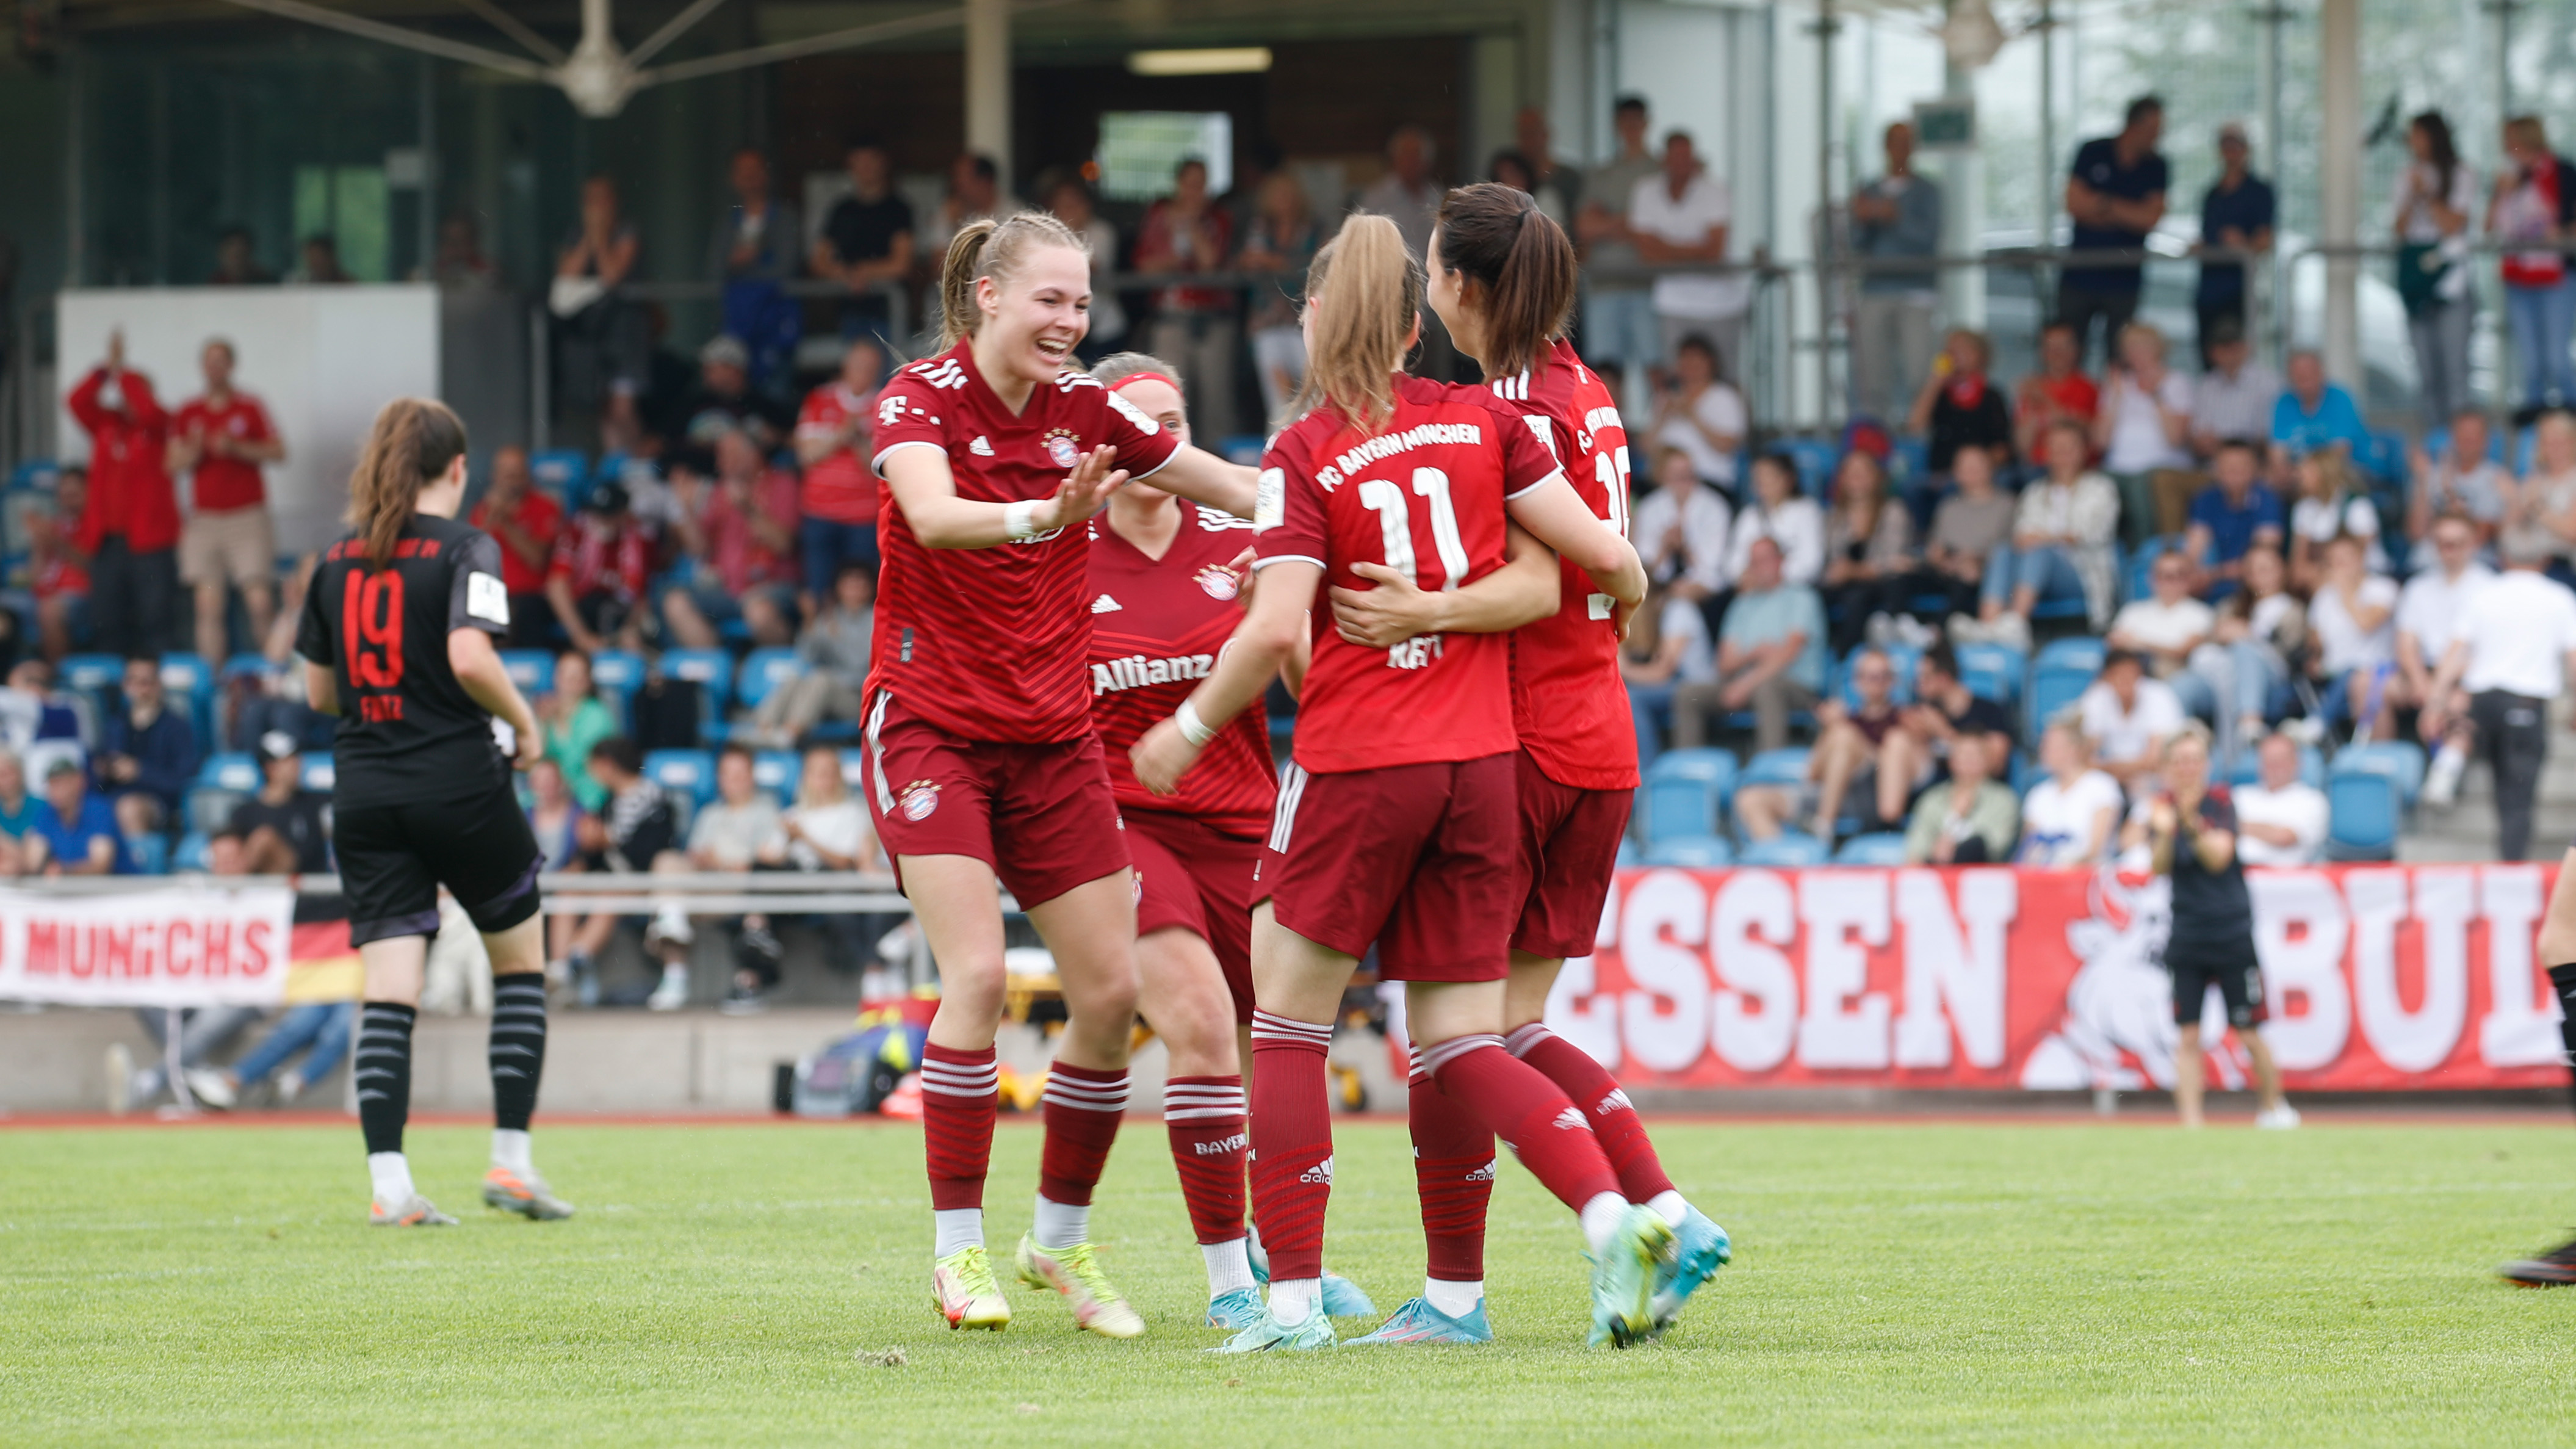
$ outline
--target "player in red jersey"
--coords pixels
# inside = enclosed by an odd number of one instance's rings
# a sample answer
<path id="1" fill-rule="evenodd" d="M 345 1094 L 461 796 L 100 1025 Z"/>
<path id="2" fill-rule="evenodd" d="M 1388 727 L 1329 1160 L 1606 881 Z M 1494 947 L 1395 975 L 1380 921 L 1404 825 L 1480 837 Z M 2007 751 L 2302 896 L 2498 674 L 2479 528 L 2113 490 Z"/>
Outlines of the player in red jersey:
<path id="1" fill-rule="evenodd" d="M 942 973 L 942 996 L 922 1064 L 926 1149 L 936 1227 L 934 1299 L 951 1326 L 1001 1328 L 1010 1318 L 982 1242 L 982 1197 L 998 1100 L 995 1043 L 1006 983 L 996 881 L 1016 898 L 1053 952 L 1069 1015 L 1044 1096 L 1045 1142 L 1035 1225 L 1015 1257 L 1022 1281 L 1065 1294 L 1081 1327 L 1119 1338 L 1141 1333 L 1143 1322 L 1101 1274 L 1088 1241 L 1088 1205 L 1124 1109 L 1135 994 L 1135 902 L 1127 849 L 1090 713 L 1086 522 L 1131 474 L 1206 505 L 1249 514 L 1254 475 L 1182 444 L 1094 379 L 1065 365 L 1088 328 L 1090 262 L 1084 243 L 1050 217 L 1026 214 L 964 227 L 949 247 L 941 284 L 948 350 L 900 370 L 877 400 L 873 467 L 892 495 L 879 517 L 882 570 L 864 718 L 863 783 L 886 845 Z"/>
<path id="2" fill-rule="evenodd" d="M 1660 1272 L 1652 1312 L 1661 1327 L 1731 1255 L 1727 1234 L 1674 1190 L 1630 1101 L 1600 1063 L 1544 1026 L 1545 1004 L 1566 957 L 1590 955 L 1639 779 L 1633 726 L 1618 664 L 1615 600 L 1569 560 L 1557 612 L 1517 629 L 1512 640 L 1513 717 L 1521 746 L 1517 760 L 1519 886 L 1505 1002 L 1506 1046 L 1583 1106 L 1629 1200 L 1654 1207 L 1676 1234 L 1680 1251 Z M 1463 353 L 1480 361 L 1494 395 L 1544 438 L 1591 511 L 1625 535 L 1629 465 L 1625 431 L 1607 387 L 1584 367 L 1562 335 L 1578 272 L 1571 244 L 1523 191 L 1489 183 L 1454 189 L 1443 202 L 1426 262 L 1428 299 Z M 1492 1135 L 1478 1118 L 1432 1086 L 1416 1051 L 1410 1117 L 1429 1258 L 1425 1297 L 1405 1305 L 1368 1342 L 1481 1342 L 1490 1335 L 1481 1306 L 1484 1223 L 1491 1187 Z M 1393 579 L 1368 592 L 1335 589 L 1336 624 L 1344 634 L 1383 647 L 1443 626 L 1441 599 Z"/>
<path id="3" fill-rule="evenodd" d="M 1427 589 L 1454 590 L 1502 565 L 1506 515 L 1609 587 L 1615 621 L 1644 596 L 1645 579 L 1633 549 L 1583 505 L 1545 444 L 1489 393 L 1406 378 L 1398 369 L 1419 328 L 1422 275 L 1387 218 L 1359 214 L 1315 260 L 1308 283 L 1309 411 L 1275 440 L 1265 459 L 1256 522 L 1262 579 L 1249 615 L 1211 677 L 1133 749 L 1139 781 L 1160 793 L 1175 790 L 1202 747 L 1254 697 L 1305 630 L 1313 637 L 1294 752 L 1258 875 L 1271 896 L 1255 917 L 1253 1187 L 1274 1271 L 1266 1315 L 1227 1343 L 1230 1352 L 1326 1347 L 1335 1340 L 1319 1305 L 1322 1219 L 1332 1177 L 1332 1131 L 1322 1078 L 1333 1018 L 1359 956 L 1375 943 L 1383 977 L 1407 983 L 1408 1015 L 1437 1087 L 1474 1110 L 1579 1217 L 1593 1255 L 1593 1340 L 1625 1343 L 1646 1330 L 1654 1267 L 1673 1247 L 1661 1217 L 1627 1201 L 1581 1110 L 1501 1044 L 1514 866 L 1515 735 L 1511 717 L 1508 638 L 1493 634 L 1427 634 L 1381 650 L 1349 642 L 1308 612 L 1322 583 L 1352 584 L 1357 562 L 1382 563 Z"/>

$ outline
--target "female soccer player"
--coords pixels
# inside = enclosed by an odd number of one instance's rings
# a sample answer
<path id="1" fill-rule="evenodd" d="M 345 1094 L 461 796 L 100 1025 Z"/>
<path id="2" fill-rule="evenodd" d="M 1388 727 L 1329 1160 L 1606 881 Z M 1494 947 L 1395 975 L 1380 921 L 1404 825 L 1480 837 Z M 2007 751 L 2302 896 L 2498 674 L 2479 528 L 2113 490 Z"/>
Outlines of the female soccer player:
<path id="1" fill-rule="evenodd" d="M 296 642 L 313 707 L 335 716 L 334 844 L 366 987 L 353 1069 L 378 1225 L 424 1226 L 454 1223 L 416 1191 L 402 1147 L 409 1097 L 411 1034 L 443 884 L 482 932 L 496 982 L 489 1051 L 496 1123 L 485 1203 L 539 1220 L 571 1216 L 531 1165 L 529 1129 L 543 1063 L 546 1025 L 538 845 L 515 797 L 511 774 L 542 759 L 544 736 L 493 647 L 511 625 L 500 552 L 492 537 L 455 520 L 466 482 L 465 430 L 453 412 L 435 401 L 401 398 L 380 411 L 350 481 L 352 533 L 322 552 L 308 587 Z M 495 720 L 510 727 L 515 760 L 496 743 Z"/>
<path id="2" fill-rule="evenodd" d="M 1018 1245 L 1018 1276 L 1066 1295 L 1079 1326 L 1116 1338 L 1141 1333 L 1143 1322 L 1102 1274 L 1088 1241 L 1088 1206 L 1124 1109 L 1135 990 L 1135 900 L 1127 846 L 1090 714 L 1085 523 L 1130 475 L 1238 516 L 1251 512 L 1254 475 L 1185 445 L 1067 361 L 1087 330 L 1091 275 L 1085 244 L 1051 218 L 1027 213 L 963 228 L 947 251 L 941 286 L 949 349 L 901 370 L 879 396 L 874 467 L 893 497 L 879 520 L 883 561 L 866 706 L 863 779 L 881 834 L 942 972 L 942 997 L 923 1060 L 925 1132 L 936 1232 L 934 1300 L 953 1327 L 1003 1328 L 1010 1318 L 983 1245 L 982 1198 L 997 1104 L 995 1046 L 1006 981 L 996 880 L 1012 893 L 1052 949 L 1070 1015 L 1044 1094 L 1045 1143 L 1034 1230 Z"/>
<path id="3" fill-rule="evenodd" d="M 1349 643 L 1307 614 L 1321 581 L 1354 582 L 1356 562 L 1382 563 L 1426 588 L 1455 589 L 1501 565 L 1506 514 L 1607 586 L 1614 617 L 1642 601 L 1646 581 L 1634 551 L 1583 504 L 1536 433 L 1487 393 L 1407 378 L 1398 369 L 1418 329 L 1423 275 L 1387 218 L 1355 215 L 1316 260 L 1308 278 L 1309 412 L 1276 439 L 1265 460 L 1256 526 L 1262 578 L 1250 613 L 1211 677 L 1133 750 L 1139 782 L 1166 794 L 1312 627 L 1297 742 L 1258 877 L 1271 896 L 1255 919 L 1254 1191 L 1274 1271 L 1265 1317 L 1227 1342 L 1227 1352 L 1325 1347 L 1335 1340 L 1318 1307 L 1322 1218 L 1330 1188 L 1332 1140 L 1322 1077 L 1333 1017 L 1359 955 L 1375 942 L 1383 976 L 1408 983 L 1408 1014 L 1430 1078 L 1504 1137 L 1539 1178 L 1580 1216 L 1593 1256 L 1593 1340 L 1624 1343 L 1646 1331 L 1655 1264 L 1674 1250 L 1662 1218 L 1627 1201 L 1581 1110 L 1501 1044 L 1514 878 L 1514 754 L 1507 639 L 1494 635 L 1424 635 L 1383 650 Z"/>
<path id="4" fill-rule="evenodd" d="M 1590 954 L 1639 778 L 1631 710 L 1617 664 L 1619 627 L 1612 598 L 1568 560 L 1557 612 L 1515 630 L 1511 643 L 1513 716 L 1517 733 L 1518 879 L 1505 1006 L 1506 1046 L 1583 1106 L 1628 1200 L 1653 1206 L 1677 1235 L 1680 1251 L 1660 1272 L 1652 1309 L 1659 1328 L 1730 1258 L 1729 1238 L 1676 1192 L 1626 1095 L 1593 1057 L 1550 1033 L 1542 1021 L 1548 996 L 1566 957 Z M 1575 293 L 1577 267 L 1571 243 L 1525 192 L 1489 183 L 1453 189 L 1443 202 L 1427 259 L 1428 299 L 1462 353 L 1480 362 L 1495 398 L 1545 437 L 1584 503 L 1616 532 L 1626 535 L 1628 456 L 1624 428 L 1606 387 L 1583 366 L 1561 333 Z M 1484 1219 L 1491 1188 L 1492 1135 L 1477 1118 L 1431 1084 L 1417 1056 L 1410 1097 L 1416 1168 L 1430 1257 L 1425 1296 L 1408 1303 L 1363 1342 L 1482 1342 L 1491 1337 L 1481 1302 Z M 1381 647 L 1443 627 L 1441 598 L 1389 579 L 1370 591 L 1334 590 L 1337 625 L 1346 637 Z"/>

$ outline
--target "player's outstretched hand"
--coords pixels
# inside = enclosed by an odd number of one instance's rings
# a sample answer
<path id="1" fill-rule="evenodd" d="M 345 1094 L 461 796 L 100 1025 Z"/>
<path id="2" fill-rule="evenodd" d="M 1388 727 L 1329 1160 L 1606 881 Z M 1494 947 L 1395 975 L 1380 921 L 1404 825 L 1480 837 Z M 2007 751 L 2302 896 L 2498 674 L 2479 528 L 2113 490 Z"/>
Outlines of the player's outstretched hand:
<path id="1" fill-rule="evenodd" d="M 1079 460 L 1055 495 L 1034 520 L 1047 530 L 1062 529 L 1087 520 L 1104 508 L 1109 496 L 1129 479 L 1129 472 L 1115 469 L 1116 449 L 1105 445 L 1092 450 Z"/>
<path id="2" fill-rule="evenodd" d="M 1169 796 L 1177 793 L 1181 779 L 1198 757 L 1201 748 L 1190 743 L 1175 720 L 1167 717 L 1153 726 L 1130 748 L 1131 762 L 1137 779 L 1152 795 Z"/>
<path id="3" fill-rule="evenodd" d="M 1434 629 L 1439 598 L 1420 589 L 1410 575 L 1375 562 L 1355 562 L 1352 571 L 1376 584 L 1374 589 L 1358 590 L 1336 586 L 1329 591 L 1336 630 L 1346 642 L 1365 647 L 1388 648 Z"/>

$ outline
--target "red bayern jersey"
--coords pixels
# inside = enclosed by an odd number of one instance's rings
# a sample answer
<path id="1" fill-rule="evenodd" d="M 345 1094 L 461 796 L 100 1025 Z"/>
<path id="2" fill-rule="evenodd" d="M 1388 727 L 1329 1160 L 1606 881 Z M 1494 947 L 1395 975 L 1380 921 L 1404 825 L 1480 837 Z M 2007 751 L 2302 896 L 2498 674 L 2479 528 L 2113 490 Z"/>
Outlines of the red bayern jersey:
<path id="1" fill-rule="evenodd" d="M 847 445 L 835 449 L 804 469 L 803 514 L 844 524 L 873 525 L 877 518 L 878 484 L 865 459 L 871 453 L 870 426 L 861 426 Z M 795 432 L 800 441 L 835 437 L 852 416 L 872 417 L 878 394 L 851 394 L 836 377 L 813 389 L 803 401 Z"/>
<path id="2" fill-rule="evenodd" d="M 1281 433 L 1265 455 L 1255 522 L 1261 565 L 1298 558 L 1324 567 L 1323 587 L 1372 588 L 1351 566 L 1374 561 L 1411 574 L 1425 591 L 1464 586 L 1502 565 L 1506 501 L 1560 473 L 1556 458 L 1522 421 L 1482 388 L 1453 387 L 1407 376 L 1398 378 L 1393 418 L 1381 431 L 1355 427 L 1336 409 L 1318 408 Z M 1309 773 L 1331 773 L 1480 758 L 1516 748 L 1510 703 L 1508 635 L 1423 635 L 1387 650 L 1350 645 L 1333 628 L 1327 601 L 1319 595 L 1312 616 L 1312 660 L 1301 695 L 1293 755 Z"/>
<path id="3" fill-rule="evenodd" d="M 269 418 L 257 398 L 235 391 L 221 407 L 204 395 L 183 405 L 173 417 L 171 432 L 176 437 L 200 439 L 204 448 L 194 471 L 193 508 L 199 512 L 230 510 L 258 505 L 264 501 L 264 484 L 259 462 L 215 454 L 212 440 L 223 435 L 241 443 L 264 442 L 275 436 Z"/>
<path id="4" fill-rule="evenodd" d="M 1614 600 L 1573 563 L 1563 562 L 1559 613 L 1524 626 L 1512 635 L 1513 714 L 1522 745 L 1546 777 L 1573 789 L 1634 790 L 1639 783 L 1633 714 L 1619 667 Z M 1492 380 L 1489 388 L 1506 407 L 1518 412 L 1562 462 L 1569 482 L 1590 508 L 1624 537 L 1628 533 L 1629 459 L 1625 429 L 1607 387 L 1582 364 L 1569 343 L 1553 342 L 1542 371 Z"/>
<path id="5" fill-rule="evenodd" d="M 881 565 L 870 688 L 900 693 L 908 708 L 963 739 L 1038 744 L 1076 738 L 1090 729 L 1087 531 L 1057 530 L 1027 541 L 979 549 L 928 549 L 916 539 L 897 502 L 880 517 Z M 975 370 L 970 340 L 900 370 L 879 396 L 873 469 L 882 479 L 889 456 L 907 447 L 936 447 L 946 454 L 958 498 L 998 503 L 1050 498 L 1086 451 L 1105 444 L 1118 449 L 1118 466 L 1141 478 L 1167 464 L 1179 445 L 1158 424 L 1085 373 L 1068 370 L 1033 391 L 1024 411 L 1014 416 Z"/>
<path id="6" fill-rule="evenodd" d="M 1089 658 L 1093 724 L 1104 746 L 1115 796 L 1123 809 L 1168 811 L 1189 815 L 1226 834 L 1258 841 L 1269 828 L 1277 791 L 1265 713 L 1259 702 L 1242 712 L 1210 741 L 1174 796 L 1154 796 L 1135 781 L 1127 751 L 1149 728 L 1170 715 L 1208 674 L 1242 616 L 1237 600 L 1242 577 L 1234 563 L 1250 540 L 1247 521 L 1183 500 L 1181 527 L 1161 560 L 1150 558 L 1109 527 L 1106 515 L 1093 520 L 1088 569 L 1092 642 Z"/>

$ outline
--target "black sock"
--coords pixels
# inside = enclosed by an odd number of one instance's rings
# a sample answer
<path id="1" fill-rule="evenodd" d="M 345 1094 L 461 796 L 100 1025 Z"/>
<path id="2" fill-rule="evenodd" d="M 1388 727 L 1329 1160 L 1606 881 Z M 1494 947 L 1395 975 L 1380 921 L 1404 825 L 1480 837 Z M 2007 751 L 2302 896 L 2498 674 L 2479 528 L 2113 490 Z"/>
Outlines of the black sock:
<path id="1" fill-rule="evenodd" d="M 540 973 L 512 973 L 495 978 L 494 1005 L 487 1053 L 497 1129 L 527 1131 L 532 1116 L 542 1072 L 547 1030 L 545 983 Z"/>
<path id="2" fill-rule="evenodd" d="M 2547 974 L 2562 1011 L 2561 1032 L 2567 1062 L 2571 1070 L 2571 1101 L 2576 1101 L 2576 963 L 2548 966 Z"/>
<path id="3" fill-rule="evenodd" d="M 412 1006 L 371 1001 L 364 1003 L 353 1063 L 362 1129 L 368 1154 L 402 1151 L 409 1103 L 411 1040 L 416 1011 Z"/>

